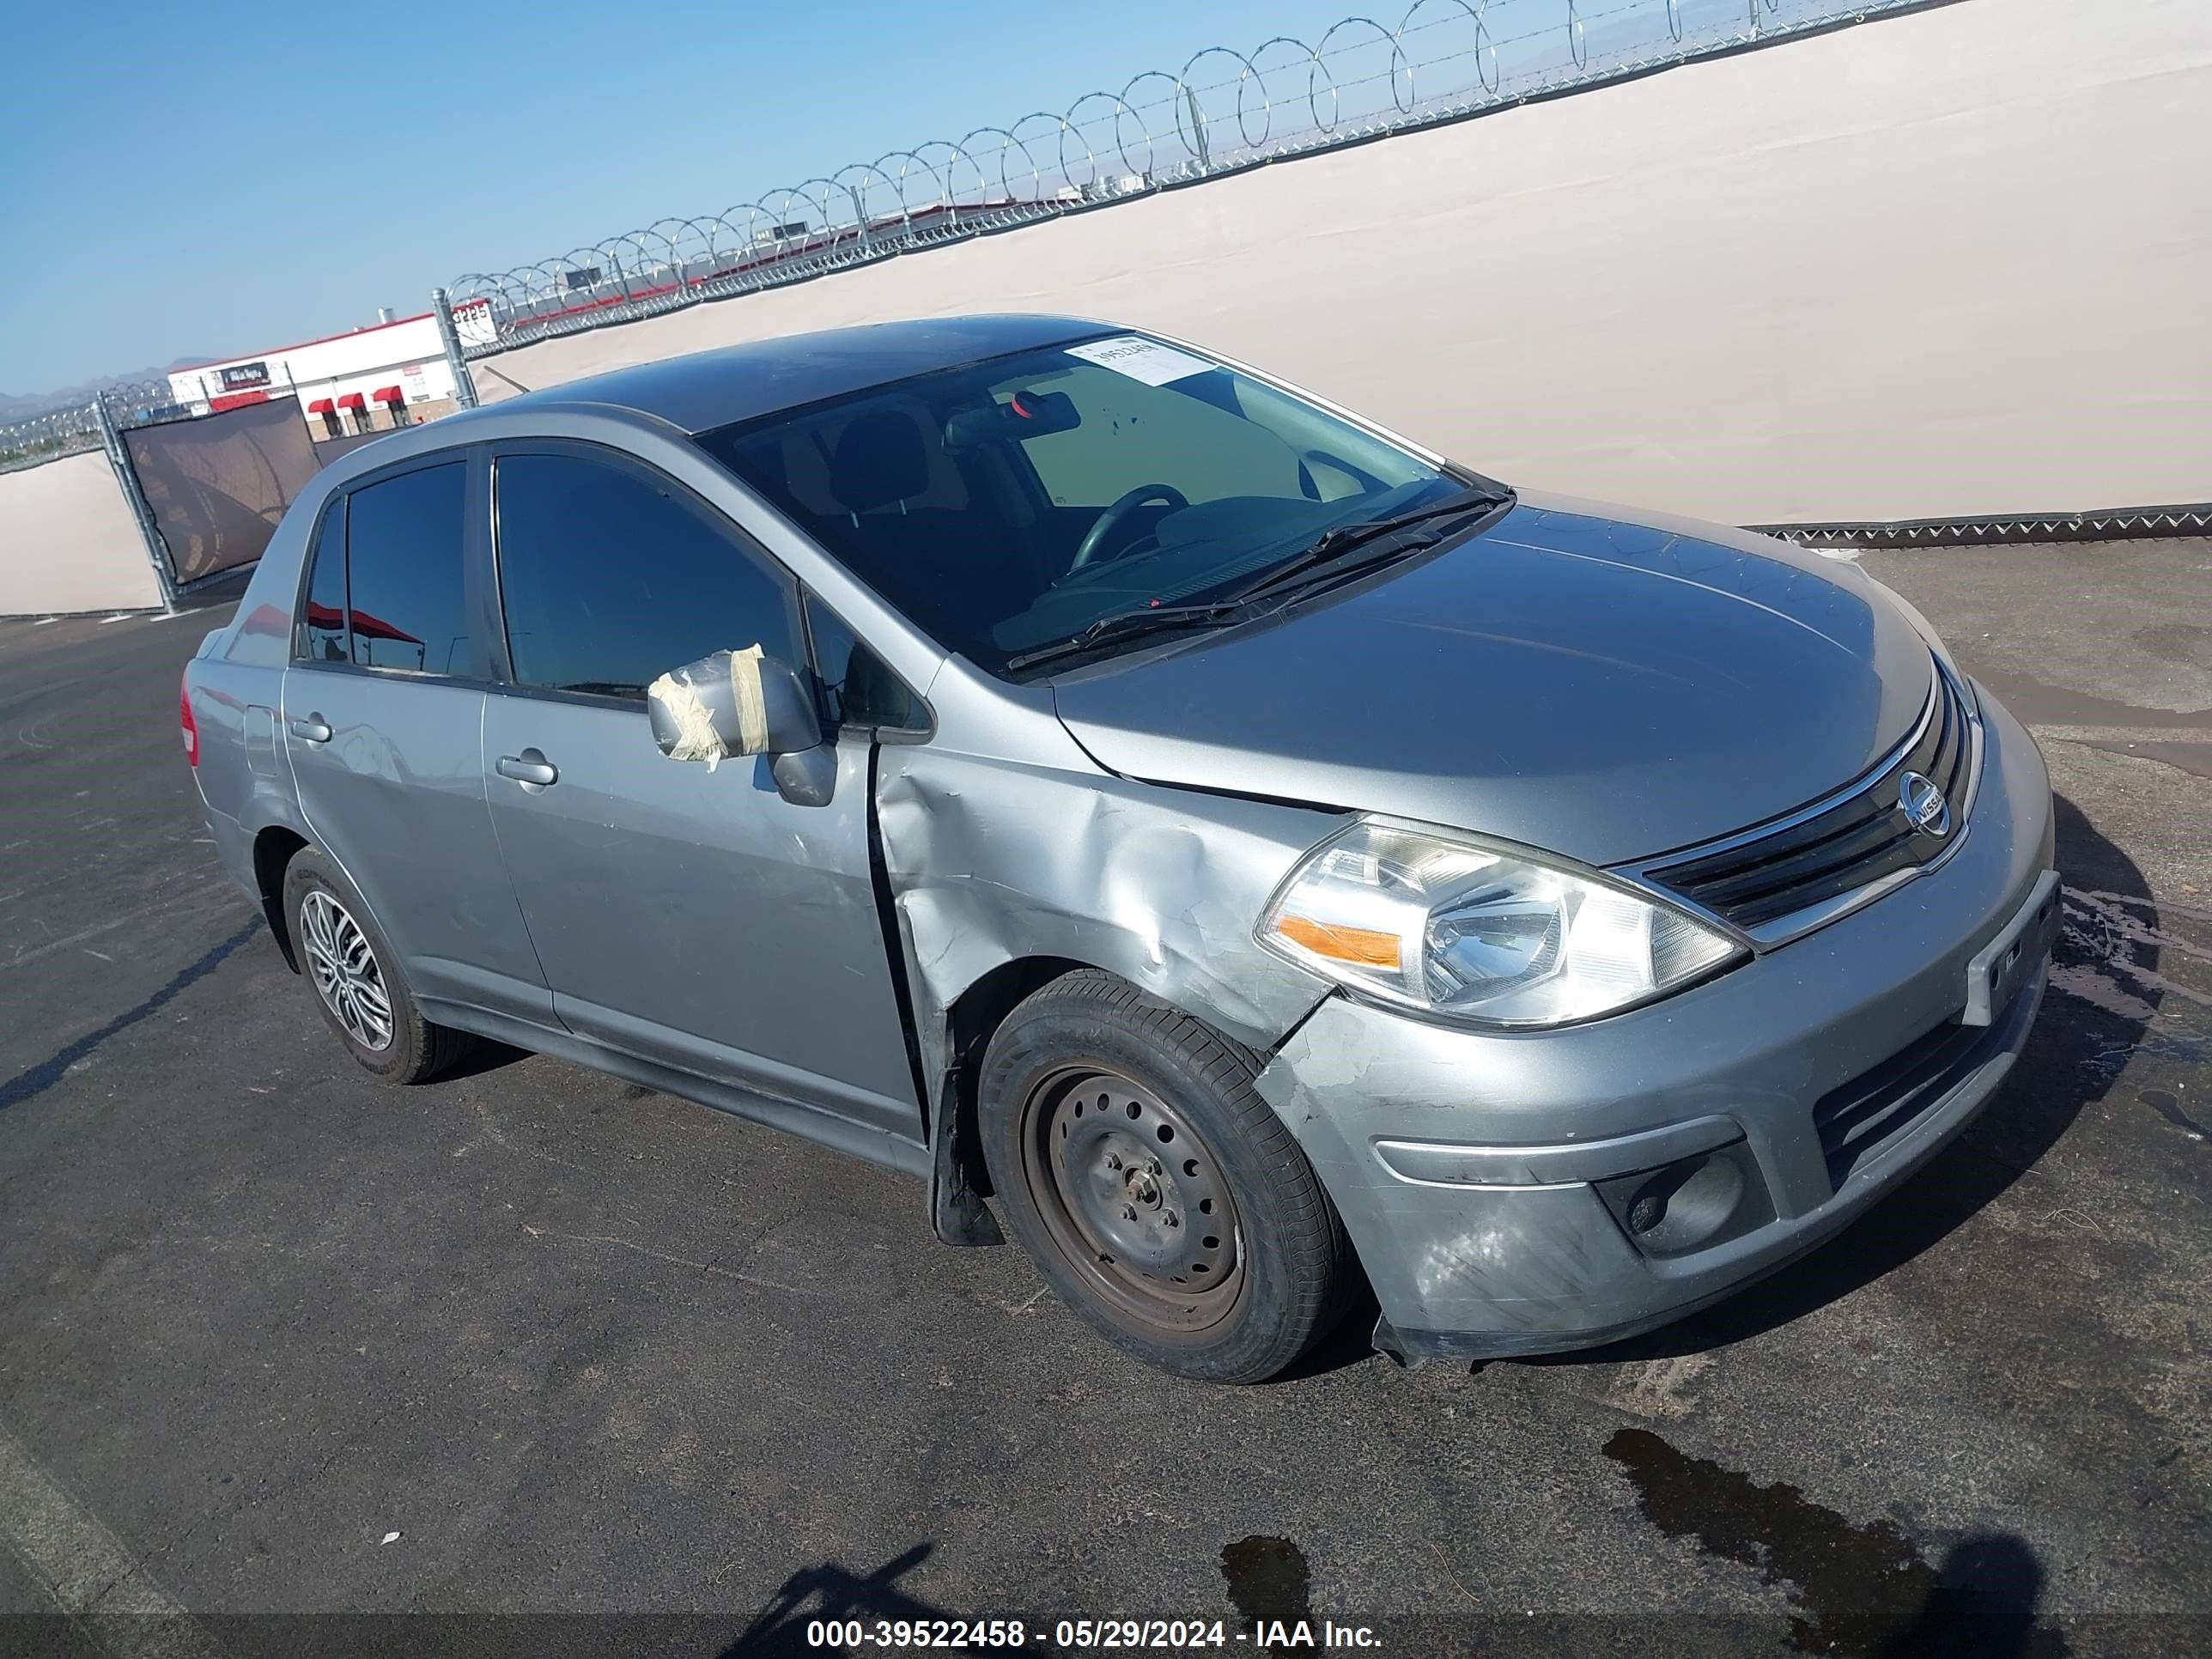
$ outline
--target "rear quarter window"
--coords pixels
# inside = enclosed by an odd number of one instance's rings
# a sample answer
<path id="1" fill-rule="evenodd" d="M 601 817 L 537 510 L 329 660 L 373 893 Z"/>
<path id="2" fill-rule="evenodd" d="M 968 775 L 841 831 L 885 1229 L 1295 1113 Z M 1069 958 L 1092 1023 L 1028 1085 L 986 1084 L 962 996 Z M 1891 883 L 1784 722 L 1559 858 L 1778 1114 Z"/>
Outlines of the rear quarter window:
<path id="1" fill-rule="evenodd" d="M 346 624 L 345 499 L 343 495 L 332 497 L 319 518 L 310 553 L 310 575 L 306 596 L 295 636 L 295 656 L 303 660 L 340 662 L 350 660 Z"/>

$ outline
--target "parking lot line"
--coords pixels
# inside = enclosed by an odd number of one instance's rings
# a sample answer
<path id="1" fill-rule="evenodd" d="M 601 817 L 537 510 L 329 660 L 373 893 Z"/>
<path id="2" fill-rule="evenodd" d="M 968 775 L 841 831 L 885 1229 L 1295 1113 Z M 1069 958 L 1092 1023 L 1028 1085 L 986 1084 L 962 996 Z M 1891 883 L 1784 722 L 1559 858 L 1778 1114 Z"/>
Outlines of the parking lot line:
<path id="1" fill-rule="evenodd" d="M 4 1427 L 0 1427 L 0 1538 L 5 1540 L 58 1607 L 117 1659 L 219 1659 L 222 1650 L 185 1609 L 161 1586 L 102 1523 L 69 1494 Z"/>

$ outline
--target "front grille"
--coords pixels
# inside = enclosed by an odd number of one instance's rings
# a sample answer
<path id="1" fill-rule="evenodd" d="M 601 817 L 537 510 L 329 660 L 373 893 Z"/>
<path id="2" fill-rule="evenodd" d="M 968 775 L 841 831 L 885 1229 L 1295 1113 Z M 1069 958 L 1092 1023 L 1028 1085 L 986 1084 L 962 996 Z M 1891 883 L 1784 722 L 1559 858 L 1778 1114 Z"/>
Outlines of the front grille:
<path id="1" fill-rule="evenodd" d="M 2019 998 L 2032 994 L 2034 986 L 2025 986 L 1988 1026 L 1968 1026 L 1948 1021 L 1935 1028 L 1888 1059 L 1821 1097 L 1814 1106 L 1813 1117 L 1832 1188 L 1839 1189 L 1852 1170 L 1920 1120 L 1937 1102 L 1992 1055 L 2010 1025 Z"/>
<path id="2" fill-rule="evenodd" d="M 1903 754 L 1843 801 L 1778 828 L 1648 872 L 1650 878 L 1747 930 L 1861 889 L 1882 878 L 1933 861 L 1962 833 L 1973 757 L 1970 717 L 1962 693 L 1939 668 L 1931 702 L 1916 737 Z M 1910 770 L 1933 781 L 1949 805 L 1950 829 L 1942 838 L 1914 829 L 1899 804 L 1900 779 Z"/>

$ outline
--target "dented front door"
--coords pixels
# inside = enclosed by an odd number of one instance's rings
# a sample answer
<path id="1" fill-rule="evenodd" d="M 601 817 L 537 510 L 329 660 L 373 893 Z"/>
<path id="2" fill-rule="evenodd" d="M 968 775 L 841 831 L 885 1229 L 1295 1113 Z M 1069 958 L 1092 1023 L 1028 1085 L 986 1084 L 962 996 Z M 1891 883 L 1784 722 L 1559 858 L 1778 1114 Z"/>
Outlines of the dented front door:
<path id="1" fill-rule="evenodd" d="M 859 734 L 837 742 L 838 776 L 827 805 L 796 806 L 778 794 L 765 759 L 705 764 L 670 761 L 656 749 L 643 708 L 493 691 L 483 724 L 485 784 L 501 850 L 562 1021 L 578 1034 L 650 1060 L 827 1109 L 911 1141 L 921 1139 L 909 1060 L 871 878 L 867 836 L 868 741 Z"/>

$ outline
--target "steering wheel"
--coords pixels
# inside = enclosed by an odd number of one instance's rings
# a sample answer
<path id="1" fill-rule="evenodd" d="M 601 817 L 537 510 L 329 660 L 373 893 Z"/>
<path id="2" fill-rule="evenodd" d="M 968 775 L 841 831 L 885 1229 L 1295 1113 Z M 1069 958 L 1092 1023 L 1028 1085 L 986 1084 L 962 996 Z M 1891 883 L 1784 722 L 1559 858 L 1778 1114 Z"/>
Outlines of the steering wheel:
<path id="1" fill-rule="evenodd" d="M 1125 493 L 1103 510 L 1080 542 L 1069 568 L 1071 574 L 1088 567 L 1097 556 L 1098 550 L 1112 530 L 1135 508 L 1152 502 L 1163 503 L 1176 512 L 1190 506 L 1187 497 L 1172 485 L 1157 483 L 1141 485 Z"/>

